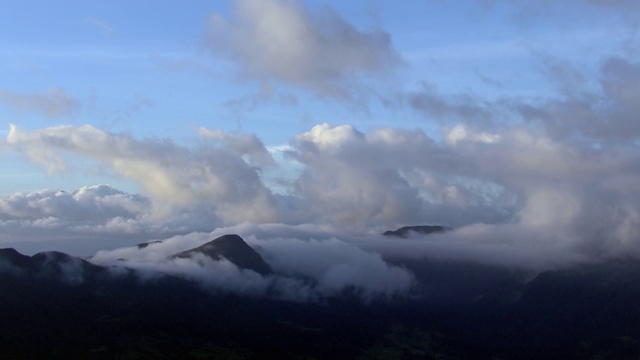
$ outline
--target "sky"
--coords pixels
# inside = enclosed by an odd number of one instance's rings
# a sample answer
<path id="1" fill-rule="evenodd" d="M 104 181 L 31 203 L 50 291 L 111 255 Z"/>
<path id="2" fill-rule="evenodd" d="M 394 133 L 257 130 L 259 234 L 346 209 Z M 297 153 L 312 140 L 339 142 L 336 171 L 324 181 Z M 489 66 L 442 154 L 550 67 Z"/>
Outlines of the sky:
<path id="1" fill-rule="evenodd" d="M 104 250 L 97 259 L 115 259 L 118 252 L 149 260 L 127 246 L 163 238 L 177 251 L 225 232 L 239 233 L 286 270 L 296 258 L 309 259 L 320 250 L 337 259 L 336 267 L 318 265 L 330 283 L 349 277 L 329 276 L 347 268 L 361 275 L 374 268 L 389 274 L 387 284 L 406 284 L 408 277 L 380 261 L 379 256 L 430 256 L 545 268 L 571 263 L 640 257 L 640 3 L 634 0 L 527 0 L 515 2 L 502 0 L 312 1 L 285 0 L 52 2 L 2 0 L 0 6 L 0 245 L 28 253 L 54 249 L 84 256 Z M 455 230 L 431 238 L 390 243 L 378 234 L 402 225 L 442 224 Z M 290 251 L 280 259 L 270 250 Z"/>

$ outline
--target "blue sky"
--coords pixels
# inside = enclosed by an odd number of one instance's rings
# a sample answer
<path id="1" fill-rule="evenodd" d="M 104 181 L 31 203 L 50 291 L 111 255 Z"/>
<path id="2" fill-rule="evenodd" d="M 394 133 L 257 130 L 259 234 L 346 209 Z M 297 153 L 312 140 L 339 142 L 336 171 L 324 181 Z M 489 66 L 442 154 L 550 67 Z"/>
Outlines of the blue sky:
<path id="1" fill-rule="evenodd" d="M 573 0 L 560 2 L 542 0 L 410 1 L 331 1 L 239 0 L 235 1 L 134 1 L 88 2 L 2 1 L 0 10 L 0 137 L 4 139 L 0 148 L 0 224 L 8 235 L 1 241 L 48 241 L 45 228 L 58 239 L 95 238 L 102 246 L 115 236 L 130 242 L 244 223 L 320 224 L 352 233 L 416 223 L 441 223 L 457 227 L 489 225 L 503 236 L 508 226 L 521 226 L 531 233 L 554 232 L 572 240 L 592 231 L 612 233 L 611 254 L 635 245 L 634 231 L 640 229 L 639 195 L 630 184 L 640 176 L 638 98 L 640 82 L 638 8 L 636 1 Z M 579 242 L 581 251 L 594 251 L 599 243 Z M 70 213 L 96 213 L 96 218 L 74 215 Z"/>

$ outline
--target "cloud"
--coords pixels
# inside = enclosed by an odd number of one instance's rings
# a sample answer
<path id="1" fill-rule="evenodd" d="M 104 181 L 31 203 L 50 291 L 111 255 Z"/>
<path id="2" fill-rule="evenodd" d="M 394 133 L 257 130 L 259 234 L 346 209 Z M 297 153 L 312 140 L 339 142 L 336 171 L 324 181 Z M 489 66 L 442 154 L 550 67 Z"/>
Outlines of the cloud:
<path id="1" fill-rule="evenodd" d="M 356 246 L 332 236 L 330 232 L 314 226 L 296 227 L 281 225 L 259 225 L 246 223 L 241 225 L 217 230 L 211 233 L 194 233 L 182 236 L 176 236 L 143 248 L 134 247 L 98 252 L 90 261 L 103 265 L 132 268 L 142 272 L 141 276 L 156 276 L 160 273 L 180 276 L 196 281 L 210 291 L 230 291 L 251 296 L 266 296 L 295 301 L 320 301 L 328 297 L 337 296 L 349 291 L 368 301 L 374 298 L 389 298 L 406 295 L 413 285 L 415 277 L 408 270 L 388 263 L 377 253 L 363 250 Z M 276 273 L 264 277 L 252 271 L 240 269 L 227 260 L 215 261 L 205 256 L 172 260 L 170 256 L 178 252 L 201 245 L 225 233 L 240 233 L 251 246 L 258 250 Z M 291 234 L 296 234 L 301 237 L 295 238 Z"/>
<path id="2" fill-rule="evenodd" d="M 139 182 L 149 196 L 156 200 L 155 206 L 180 207 L 212 216 L 211 223 L 224 222 L 252 221 L 263 222 L 275 220 L 274 208 L 275 200 L 270 192 L 261 182 L 258 168 L 248 163 L 254 161 L 262 165 L 270 160 L 268 153 L 260 141 L 251 137 L 248 142 L 239 137 L 223 136 L 218 139 L 207 137 L 208 141 L 203 141 L 195 149 L 177 145 L 170 141 L 138 140 L 126 135 L 115 135 L 85 124 L 79 127 L 59 126 L 32 132 L 25 132 L 12 125 L 7 136 L 7 144 L 20 149 L 33 161 L 47 165 L 50 172 L 65 171 L 67 164 L 64 154 L 73 154 L 94 159 L 105 165 L 116 174 Z"/>
<path id="3" fill-rule="evenodd" d="M 580 138 L 592 143 L 634 143 L 640 136 L 640 123 L 634 120 L 640 111 L 638 93 L 640 86 L 640 63 L 618 56 L 605 57 L 596 72 L 595 76 L 588 77 L 569 61 L 543 56 L 540 71 L 558 89 L 558 93 L 543 97 L 513 97 L 504 95 L 496 99 L 486 99 L 469 92 L 447 94 L 438 92 L 436 87 L 423 81 L 419 90 L 406 93 L 403 97 L 410 108 L 423 115 L 426 120 L 438 122 L 451 128 L 461 124 L 479 133 L 513 126 L 517 124 L 530 130 L 541 129 L 547 134 L 563 142 Z"/>
<path id="4" fill-rule="evenodd" d="M 106 185 L 84 186 L 72 192 L 57 190 L 48 190 L 20 193 L 0 197 L 0 227 L 2 231 L 0 238 L 2 242 L 37 240 L 44 239 L 54 241 L 82 239 L 86 242 L 85 246 L 96 251 L 96 246 L 108 246 L 108 239 L 115 236 L 122 237 L 129 241 L 135 237 L 162 236 L 174 233 L 181 227 L 170 221 L 160 222 L 152 214 L 152 204 L 149 198 L 139 195 L 134 195 L 123 192 Z M 113 244 L 122 244 L 122 242 L 113 240 Z M 98 242 L 91 246 L 92 241 Z"/>
<path id="5" fill-rule="evenodd" d="M 538 246 L 558 250 L 554 259 L 579 258 L 599 259 L 640 255 L 640 193 L 635 184 L 640 183 L 640 156 L 637 146 L 639 134 L 633 121 L 637 112 L 638 64 L 615 56 L 602 62 L 596 90 L 574 91 L 575 78 L 569 70 L 566 91 L 545 99 L 505 98 L 493 101 L 467 97 L 463 107 L 490 109 L 512 119 L 481 127 L 475 118 L 458 111 L 443 125 L 441 140 L 435 140 L 421 130 L 382 128 L 362 132 L 353 126 L 321 124 L 291 138 L 280 154 L 287 161 L 275 161 L 257 136 L 198 128 L 199 140 L 189 145 L 179 145 L 167 140 L 139 140 L 128 135 L 114 134 L 89 126 L 63 126 L 25 132 L 12 125 L 5 144 L 56 172 L 64 169 L 70 155 L 95 159 L 114 173 L 140 183 L 150 204 L 147 208 L 157 223 L 168 222 L 176 232 L 206 231 L 247 221 L 258 224 L 279 223 L 290 225 L 315 224 L 336 230 L 336 234 L 375 233 L 407 224 L 443 224 L 461 229 L 456 236 L 478 231 L 480 240 L 473 242 L 467 236 L 451 254 L 491 253 L 483 258 L 501 262 L 499 254 L 539 254 Z M 278 183 L 278 194 L 266 184 L 268 175 L 280 171 L 290 175 Z M 460 105 L 446 99 L 447 95 L 427 93 L 431 96 L 443 97 L 450 108 Z M 36 217 L 43 224 L 55 221 L 42 214 Z M 360 265 L 375 266 L 371 258 Z"/>
<path id="6" fill-rule="evenodd" d="M 381 29 L 361 30 L 349 23 L 331 8 L 324 7 L 315 12 L 296 1 L 272 0 L 265 1 L 239 0 L 235 2 L 234 18 L 228 20 L 216 12 L 209 17 L 205 45 L 214 55 L 224 57 L 237 63 L 241 75 L 261 81 L 278 83 L 306 90 L 322 97 L 353 100 L 353 94 L 362 75 L 370 76 L 386 73 L 397 67 L 403 61 L 394 49 L 389 34 Z"/>
<path id="7" fill-rule="evenodd" d="M 551 135 L 560 138 L 570 137 L 574 139 L 580 137 L 600 143 L 604 142 L 608 143 L 629 144 L 635 142 L 640 136 L 640 125 L 635 119 L 639 111 L 637 90 L 640 89 L 640 63 L 631 61 L 627 59 L 615 56 L 604 59 L 595 82 L 595 89 L 590 91 L 582 86 L 579 75 L 574 75 L 572 70 L 559 70 L 563 73 L 571 72 L 565 76 L 556 76 L 561 82 L 563 96 L 531 101 L 515 99 L 508 99 L 504 102 L 509 110 L 512 110 L 526 121 L 537 122 Z M 568 75 L 572 79 L 562 81 Z"/>
<path id="8" fill-rule="evenodd" d="M 22 111 L 33 111 L 41 113 L 48 117 L 56 117 L 72 115 L 80 106 L 80 102 L 76 99 L 68 95 L 63 89 L 57 88 L 52 88 L 45 94 L 40 94 L 36 93 L 30 94 L 20 94 L 0 89 L 0 103 L 4 104 Z"/>
<path id="9" fill-rule="evenodd" d="M 423 81 L 420 84 L 421 89 L 410 93 L 405 97 L 410 107 L 422 113 L 433 120 L 444 123 L 453 120 L 454 122 L 463 119 L 466 121 L 473 120 L 483 125 L 490 124 L 500 113 L 495 111 L 490 104 L 485 103 L 476 96 L 465 92 L 453 95 L 444 95 L 439 93 L 435 85 Z"/>
<path id="10" fill-rule="evenodd" d="M 115 218 L 132 219 L 149 210 L 151 205 L 148 199 L 138 195 L 130 195 L 112 188 L 106 185 L 96 185 L 83 187 L 71 193 L 58 190 L 47 190 L 24 193 L 18 193 L 5 197 L 0 198 L 0 218 L 4 221 L 12 220 L 31 221 L 54 217 L 60 221 L 81 222 L 91 222 L 97 224 L 106 224 Z"/>
<path id="11" fill-rule="evenodd" d="M 276 165 L 269 152 L 264 146 L 257 136 L 253 135 L 246 135 L 231 133 L 227 134 L 220 130 L 211 130 L 204 127 L 200 127 L 197 129 L 199 135 L 204 138 L 209 138 L 221 143 L 229 150 L 236 154 L 247 157 L 246 160 L 252 164 L 265 168 Z"/>

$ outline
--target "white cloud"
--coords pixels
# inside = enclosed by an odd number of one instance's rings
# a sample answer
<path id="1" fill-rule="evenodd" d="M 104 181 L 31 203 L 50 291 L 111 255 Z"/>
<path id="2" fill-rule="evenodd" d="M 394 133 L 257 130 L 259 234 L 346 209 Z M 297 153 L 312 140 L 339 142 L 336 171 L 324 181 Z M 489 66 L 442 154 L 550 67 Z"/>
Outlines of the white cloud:
<path id="1" fill-rule="evenodd" d="M 360 30 L 349 23 L 329 7 L 324 7 L 315 12 L 296 1 L 272 0 L 259 1 L 251 0 L 236 0 L 233 19 L 227 19 L 218 13 L 212 14 L 209 18 L 205 44 L 213 54 L 226 57 L 236 62 L 242 75 L 258 79 L 261 83 L 274 81 L 307 90 L 323 97 L 338 98 L 352 100 L 354 88 L 360 75 L 374 75 L 392 70 L 402 61 L 393 47 L 389 34 L 380 29 Z"/>
<path id="2" fill-rule="evenodd" d="M 170 141 L 137 140 L 129 136 L 111 134 L 91 126 L 86 125 L 81 127 L 59 126 L 32 132 L 24 132 L 12 125 L 7 138 L 7 144 L 20 149 L 35 162 L 45 164 L 52 171 L 63 171 L 67 165 L 63 154 L 68 153 L 93 158 L 112 169 L 116 174 L 132 179 L 140 183 L 148 195 L 154 199 L 157 206 L 196 207 L 216 217 L 210 221 L 236 222 L 248 220 L 262 222 L 275 220 L 273 195 L 261 182 L 257 168 L 244 161 L 244 155 L 262 164 L 271 160 L 264 146 L 254 137 L 247 138 L 228 136 L 223 141 L 203 142 L 195 149 L 179 146 Z"/>

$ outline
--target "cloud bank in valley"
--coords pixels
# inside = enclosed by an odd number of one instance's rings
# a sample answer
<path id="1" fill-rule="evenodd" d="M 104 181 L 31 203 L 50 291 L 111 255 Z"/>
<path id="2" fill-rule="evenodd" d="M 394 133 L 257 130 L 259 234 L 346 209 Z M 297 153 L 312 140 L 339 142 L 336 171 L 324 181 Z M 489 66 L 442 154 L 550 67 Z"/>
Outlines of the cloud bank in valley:
<path id="1" fill-rule="evenodd" d="M 172 237 L 161 242 L 154 242 L 144 247 L 129 247 L 108 251 L 100 251 L 90 260 L 94 263 L 111 266 L 116 273 L 125 267 L 136 270 L 142 279 L 149 280 L 168 274 L 179 276 L 194 281 L 210 292 L 229 291 L 251 296 L 265 296 L 296 301 L 320 301 L 325 298 L 349 292 L 359 296 L 366 301 L 380 297 L 388 299 L 406 294 L 414 283 L 414 275 L 405 268 L 389 264 L 379 253 L 362 249 L 348 240 L 336 239 L 336 232 L 313 225 L 290 226 L 277 224 L 263 225 L 245 223 L 236 226 L 220 228 L 210 233 L 194 233 Z M 186 249 L 196 247 L 214 238 L 230 233 L 238 233 L 261 254 L 274 270 L 273 274 L 263 276 L 250 270 L 240 268 L 225 259 L 216 262 L 204 255 L 198 254 L 189 258 L 172 258 L 171 256 Z"/>

